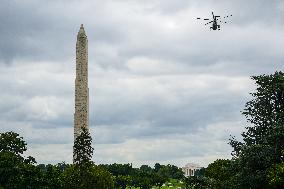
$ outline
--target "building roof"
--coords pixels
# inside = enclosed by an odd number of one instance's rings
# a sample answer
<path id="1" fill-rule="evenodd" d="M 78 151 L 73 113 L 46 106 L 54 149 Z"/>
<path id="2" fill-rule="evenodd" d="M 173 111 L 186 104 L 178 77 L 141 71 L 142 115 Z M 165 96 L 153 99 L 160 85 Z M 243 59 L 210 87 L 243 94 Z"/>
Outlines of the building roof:
<path id="1" fill-rule="evenodd" d="M 201 168 L 199 164 L 193 163 L 188 163 L 182 168 L 193 168 L 191 169 Z"/>

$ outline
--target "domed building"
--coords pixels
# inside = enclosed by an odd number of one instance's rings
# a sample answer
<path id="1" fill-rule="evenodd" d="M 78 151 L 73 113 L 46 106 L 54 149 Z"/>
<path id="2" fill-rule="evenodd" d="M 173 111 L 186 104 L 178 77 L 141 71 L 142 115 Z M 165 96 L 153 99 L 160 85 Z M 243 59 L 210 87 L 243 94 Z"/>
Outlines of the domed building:
<path id="1" fill-rule="evenodd" d="M 187 177 L 192 176 L 194 176 L 196 171 L 201 169 L 202 168 L 204 167 L 201 167 L 197 164 L 193 163 L 189 163 L 187 164 L 183 167 L 182 168 L 183 171 L 185 176 Z"/>

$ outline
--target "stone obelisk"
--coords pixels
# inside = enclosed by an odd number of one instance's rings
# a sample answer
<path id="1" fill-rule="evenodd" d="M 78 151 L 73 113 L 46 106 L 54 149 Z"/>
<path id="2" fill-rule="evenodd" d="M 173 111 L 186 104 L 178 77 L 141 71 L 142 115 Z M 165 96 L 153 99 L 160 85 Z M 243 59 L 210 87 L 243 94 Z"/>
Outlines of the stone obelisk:
<path id="1" fill-rule="evenodd" d="M 81 131 L 82 126 L 83 127 L 87 128 L 88 131 L 89 129 L 89 98 L 88 77 L 88 42 L 86 34 L 82 23 L 81 26 L 77 36 L 76 49 L 76 69 L 75 90 L 75 103 L 74 124 L 74 141 Z"/>

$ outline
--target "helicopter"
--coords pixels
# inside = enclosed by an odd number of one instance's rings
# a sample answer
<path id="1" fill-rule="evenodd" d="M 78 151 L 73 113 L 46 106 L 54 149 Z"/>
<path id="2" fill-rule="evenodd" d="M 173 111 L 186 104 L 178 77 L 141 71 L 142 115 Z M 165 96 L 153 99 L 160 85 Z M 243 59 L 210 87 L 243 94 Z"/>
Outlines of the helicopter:
<path id="1" fill-rule="evenodd" d="M 211 23 L 212 23 L 212 27 L 211 25 L 210 30 L 212 29 L 213 30 L 220 30 L 220 23 L 219 25 L 217 21 L 221 22 L 219 23 L 223 22 L 221 20 L 221 16 L 215 16 L 213 12 L 212 11 L 213 20 L 212 20 L 205 24 L 206 25 L 210 24 Z M 231 16 L 233 15 L 229 15 L 224 17 L 225 18 L 229 18 L 227 17 Z M 211 20 L 207 18 L 205 19 L 202 20 Z M 200 19 L 202 18 L 198 18 L 196 19 Z M 223 23 L 227 23 L 226 21 Z"/>

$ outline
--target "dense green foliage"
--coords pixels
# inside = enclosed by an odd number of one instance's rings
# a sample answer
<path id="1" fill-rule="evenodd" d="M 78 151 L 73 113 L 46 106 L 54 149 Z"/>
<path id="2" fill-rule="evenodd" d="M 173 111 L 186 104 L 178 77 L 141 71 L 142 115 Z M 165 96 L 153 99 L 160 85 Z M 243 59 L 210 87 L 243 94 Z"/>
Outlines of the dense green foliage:
<path id="1" fill-rule="evenodd" d="M 4 133 L 0 133 L 0 188 L 18 189 L 21 188 L 37 188 L 41 182 L 41 178 L 40 169 L 33 164 L 36 163 L 34 158 L 30 157 L 24 158 L 22 154 L 27 150 L 26 143 L 17 133 L 11 132 Z"/>
<path id="2" fill-rule="evenodd" d="M 37 166 L 40 169 L 42 177 L 42 184 L 43 188 L 52 189 L 58 189 L 62 188 L 62 184 L 63 184 L 62 180 L 60 179 L 61 175 L 67 166 L 69 166 L 64 163 L 60 163 L 56 165 L 47 164 L 49 165 L 47 165 L 41 164 Z M 65 168 L 62 168 L 63 167 Z"/>
<path id="3" fill-rule="evenodd" d="M 92 139 L 88 130 L 84 126 L 80 134 L 80 135 L 76 137 L 74 144 L 74 165 L 69 165 L 61 175 L 62 185 L 64 189 L 102 189 L 100 188 L 109 189 L 113 189 L 114 187 L 112 176 L 109 172 L 101 167 L 95 165 L 91 160 L 93 153 L 93 148 L 91 145 Z"/>
<path id="4" fill-rule="evenodd" d="M 27 150 L 26 143 L 21 136 L 20 138 L 19 135 L 17 133 L 13 132 L 7 132 L 5 133 L 1 133 L 0 136 L 0 152 L 9 152 L 19 156 L 20 155 L 24 153 Z"/>
<path id="5" fill-rule="evenodd" d="M 131 164 L 125 164 L 95 165 L 91 160 L 92 151 L 90 134 L 86 131 L 82 131 L 75 141 L 74 148 L 76 152 L 76 160 L 74 165 L 69 165 L 64 163 L 60 163 L 56 165 L 49 165 L 40 164 L 35 166 L 36 162 L 34 158 L 30 156 L 26 158 L 22 155 L 27 150 L 26 143 L 18 134 L 13 132 L 1 133 L 0 138 L 1 147 L 0 150 L 0 188 L 9 189 L 24 189 L 28 188 L 33 189 L 78 189 L 82 188 L 87 189 L 108 189 L 119 188 L 124 189 L 128 187 L 134 187 L 144 189 L 149 189 L 155 186 L 159 188 L 171 178 L 183 178 L 183 172 L 178 167 L 171 165 L 161 165 L 157 163 L 154 169 L 144 164 L 139 168 L 133 168 Z"/>
<path id="6" fill-rule="evenodd" d="M 186 189 L 209 189 L 216 188 L 212 186 L 212 180 L 210 178 L 202 176 L 203 177 L 197 176 L 190 176 L 192 177 L 188 177 L 184 178 L 185 185 Z"/>
<path id="7" fill-rule="evenodd" d="M 275 188 L 283 188 L 284 184 L 284 162 L 278 164 L 276 164 L 272 167 L 270 169 L 268 175 L 269 184 Z"/>
<path id="8" fill-rule="evenodd" d="M 36 162 L 34 158 L 30 156 L 26 158 L 22 154 L 27 150 L 26 143 L 17 133 L 12 132 L 0 133 L 0 188 L 7 189 L 70 189 L 74 188 L 79 189 L 113 189 L 114 187 L 113 177 L 108 171 L 101 167 L 94 165 L 91 161 L 92 150 L 91 143 L 91 139 L 87 131 L 82 131 L 81 134 L 75 142 L 74 146 L 77 154 L 76 164 L 72 165 L 66 165 L 64 162 L 56 165 L 45 165 L 41 164 L 36 166 Z"/>
<path id="9" fill-rule="evenodd" d="M 61 179 L 63 184 L 63 188 L 66 189 L 102 189 L 100 188 L 107 189 L 113 189 L 114 187 L 112 176 L 109 172 L 102 168 L 98 166 L 91 164 L 89 164 L 83 168 L 79 166 L 75 165 L 72 165 L 68 166 L 61 176 L 60 180 Z"/>
<path id="10" fill-rule="evenodd" d="M 74 153 L 74 164 L 76 164 L 80 166 L 83 165 L 91 163 L 91 159 L 93 154 L 93 147 L 91 146 L 92 142 L 92 139 L 88 130 L 84 127 L 82 127 L 82 130 L 79 136 L 77 136 L 74 142 L 74 147 L 73 145 Z"/>
<path id="11" fill-rule="evenodd" d="M 240 188 L 272 188 L 267 177 L 269 171 L 274 164 L 278 164 L 283 162 L 283 157 L 281 152 L 284 148 L 284 75 L 281 71 L 274 74 L 257 76 L 252 77 L 255 81 L 257 85 L 256 92 L 252 93 L 253 98 L 251 101 L 247 102 L 243 114 L 247 117 L 249 124 L 246 128 L 246 132 L 242 133 L 243 142 L 239 142 L 233 137 L 230 142 L 233 148 L 233 161 L 232 168 L 238 174 L 234 174 L 233 180 L 235 185 Z"/>
<path id="12" fill-rule="evenodd" d="M 230 160 L 218 159 L 213 162 L 214 163 L 209 164 L 205 171 L 204 175 L 209 178 L 211 179 L 211 188 L 221 189 L 222 188 L 227 188 L 229 187 L 232 175 L 231 174 L 231 162 Z"/>
<path id="13" fill-rule="evenodd" d="M 161 165 L 158 163 L 156 163 L 154 168 L 151 168 L 151 167 L 147 165 L 143 165 L 139 168 L 133 168 L 131 164 L 119 164 L 113 163 L 115 164 L 105 165 L 99 165 L 106 169 L 114 175 L 116 188 L 121 188 L 123 189 L 127 187 L 125 186 L 135 187 L 139 187 L 142 189 L 147 189 L 153 187 L 153 186 L 160 187 L 170 179 L 183 179 L 183 173 L 181 169 L 173 165 L 167 164 L 169 165 Z"/>

